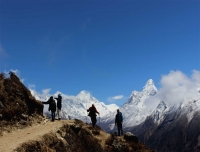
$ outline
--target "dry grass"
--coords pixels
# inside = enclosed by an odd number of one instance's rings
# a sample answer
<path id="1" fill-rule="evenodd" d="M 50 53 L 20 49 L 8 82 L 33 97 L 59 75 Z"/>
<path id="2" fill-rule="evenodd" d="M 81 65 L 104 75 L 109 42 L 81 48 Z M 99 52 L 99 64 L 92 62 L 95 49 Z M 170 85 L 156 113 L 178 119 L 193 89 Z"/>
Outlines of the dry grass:
<path id="1" fill-rule="evenodd" d="M 94 128 L 90 125 L 84 124 L 81 120 L 75 119 L 77 120 L 70 120 L 64 125 L 56 132 L 52 132 L 42 136 L 40 140 L 34 141 L 28 141 L 16 149 L 16 151 L 39 151 L 41 152 L 52 151 L 83 152 L 99 152 L 106 151 L 110 152 L 119 151 L 135 151 L 139 152 L 143 150 L 143 152 L 151 152 L 143 144 L 139 143 L 137 144 L 128 142 L 123 139 L 123 136 L 119 137 L 105 133 L 98 125 Z M 10 78 L 5 78 L 4 74 L 0 74 L 0 135 L 14 131 L 17 129 L 22 129 L 37 123 L 43 122 L 44 118 L 42 117 L 43 111 L 43 104 L 39 101 L 35 100 L 32 96 L 29 90 L 22 84 L 17 76 L 11 73 Z"/>
<path id="2" fill-rule="evenodd" d="M 0 135 L 7 132 L 11 132 L 16 129 L 23 128 L 32 125 L 36 119 L 38 122 L 38 117 L 41 117 L 43 114 L 43 104 L 39 101 L 35 100 L 35 99 L 31 94 L 29 90 L 25 87 L 23 83 L 21 83 L 18 77 L 13 73 L 11 73 L 9 78 L 6 78 L 2 72 L 0 75 L 0 131 Z M 32 118 L 34 117 L 36 116 L 35 120 Z M 42 118 L 39 119 L 42 120 Z"/>

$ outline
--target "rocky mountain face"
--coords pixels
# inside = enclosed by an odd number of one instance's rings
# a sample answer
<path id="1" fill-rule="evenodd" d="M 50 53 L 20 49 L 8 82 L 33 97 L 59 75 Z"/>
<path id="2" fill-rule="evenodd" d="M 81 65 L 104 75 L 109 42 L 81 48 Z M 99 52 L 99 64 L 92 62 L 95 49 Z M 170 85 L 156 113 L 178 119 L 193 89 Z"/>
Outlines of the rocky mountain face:
<path id="1" fill-rule="evenodd" d="M 185 102 L 175 105 L 171 106 L 167 106 L 163 101 L 158 105 L 157 109 L 153 111 L 151 115 L 147 117 L 145 121 L 137 126 L 135 126 L 130 130 L 138 136 L 140 140 L 146 144 L 151 148 L 155 149 L 158 151 L 195 151 L 200 151 L 200 126 L 198 125 L 200 122 L 200 100 L 193 100 Z"/>

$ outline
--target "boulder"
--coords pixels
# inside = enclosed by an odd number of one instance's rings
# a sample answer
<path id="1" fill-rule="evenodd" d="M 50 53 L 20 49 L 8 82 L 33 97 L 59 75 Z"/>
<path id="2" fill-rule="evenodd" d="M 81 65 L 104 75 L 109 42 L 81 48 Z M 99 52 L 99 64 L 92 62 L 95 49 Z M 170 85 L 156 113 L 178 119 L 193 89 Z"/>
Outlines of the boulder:
<path id="1" fill-rule="evenodd" d="M 124 138 L 126 141 L 138 143 L 138 137 L 134 135 L 130 132 L 126 132 L 124 135 Z"/>

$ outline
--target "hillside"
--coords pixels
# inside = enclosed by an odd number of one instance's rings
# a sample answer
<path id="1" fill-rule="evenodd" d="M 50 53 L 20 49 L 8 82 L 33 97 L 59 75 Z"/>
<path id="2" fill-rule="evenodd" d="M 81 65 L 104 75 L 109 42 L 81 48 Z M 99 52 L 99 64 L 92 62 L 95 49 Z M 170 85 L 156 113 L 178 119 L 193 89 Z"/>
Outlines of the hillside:
<path id="1" fill-rule="evenodd" d="M 9 132 L 15 128 L 23 128 L 24 126 L 28 126 L 32 124 L 36 121 L 40 121 L 41 118 L 42 120 L 43 110 L 43 104 L 32 96 L 31 93 L 14 73 L 10 72 L 10 77 L 5 77 L 4 73 L 0 73 L 0 135 L 5 131 Z"/>
<path id="2" fill-rule="evenodd" d="M 97 126 L 96 128 L 91 127 L 91 125 L 85 124 L 81 121 L 76 119 L 77 120 L 67 120 L 51 122 L 49 121 L 44 121 L 39 124 L 19 130 L 13 131 L 15 132 L 5 134 L 0 137 L 0 151 L 8 152 L 15 151 L 23 151 L 30 152 L 34 151 L 41 152 L 52 151 L 50 152 L 60 151 L 64 151 L 69 152 L 73 151 L 90 152 L 88 151 L 95 152 L 101 152 L 105 151 L 109 152 L 116 151 L 124 151 L 129 152 L 127 151 L 148 152 L 153 152 L 149 149 L 143 144 L 137 141 L 137 137 L 132 140 L 129 138 L 132 136 L 125 135 L 120 137 L 109 134 L 106 133 Z"/>
<path id="3" fill-rule="evenodd" d="M 15 74 L 11 72 L 10 77 L 6 78 L 4 74 L 0 74 L 0 151 L 7 152 L 15 151 L 19 152 L 23 151 L 30 152 L 35 151 L 39 152 L 54 151 L 65 151 L 69 152 L 74 151 L 89 152 L 87 151 L 96 152 L 101 152 L 105 151 L 110 152 L 117 151 L 121 152 L 124 151 L 151 152 L 152 150 L 148 149 L 145 145 L 138 141 L 137 137 L 130 133 L 127 133 L 123 136 L 115 136 L 115 134 L 110 134 L 106 133 L 97 125 L 94 129 L 91 125 L 83 123 L 82 121 L 77 119 L 71 120 L 66 120 L 51 122 L 43 115 L 43 105 L 41 101 L 37 100 L 32 96 L 30 92 L 23 84 Z"/>

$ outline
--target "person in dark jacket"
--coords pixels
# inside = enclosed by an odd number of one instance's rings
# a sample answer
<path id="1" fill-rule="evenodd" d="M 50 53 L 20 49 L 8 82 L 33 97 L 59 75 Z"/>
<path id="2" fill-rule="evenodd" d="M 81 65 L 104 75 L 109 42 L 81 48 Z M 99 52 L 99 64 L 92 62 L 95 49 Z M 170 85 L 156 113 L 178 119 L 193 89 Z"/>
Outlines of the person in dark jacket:
<path id="1" fill-rule="evenodd" d="M 118 110 L 120 109 L 117 109 L 117 113 L 115 119 L 115 126 L 117 123 L 118 132 L 118 136 L 120 136 L 120 131 L 122 136 L 123 134 L 122 124 L 123 122 L 123 118 L 122 113 Z"/>
<path id="2" fill-rule="evenodd" d="M 55 119 L 56 103 L 55 100 L 54 101 L 53 96 L 51 96 L 47 102 L 41 102 L 44 104 L 49 104 L 49 106 L 48 110 L 51 111 L 52 119 L 53 122 Z"/>
<path id="3" fill-rule="evenodd" d="M 98 113 L 99 115 L 99 113 L 93 103 L 92 105 L 88 110 L 87 108 L 87 112 L 89 112 L 88 116 L 92 117 L 91 118 L 93 128 L 94 127 L 95 127 L 97 121 L 96 116 L 97 116 L 96 113 Z"/>
<path id="4" fill-rule="evenodd" d="M 58 96 L 58 98 L 54 98 L 57 100 L 57 110 L 58 120 L 61 120 L 61 115 L 62 101 L 62 97 L 59 93 Z"/>

